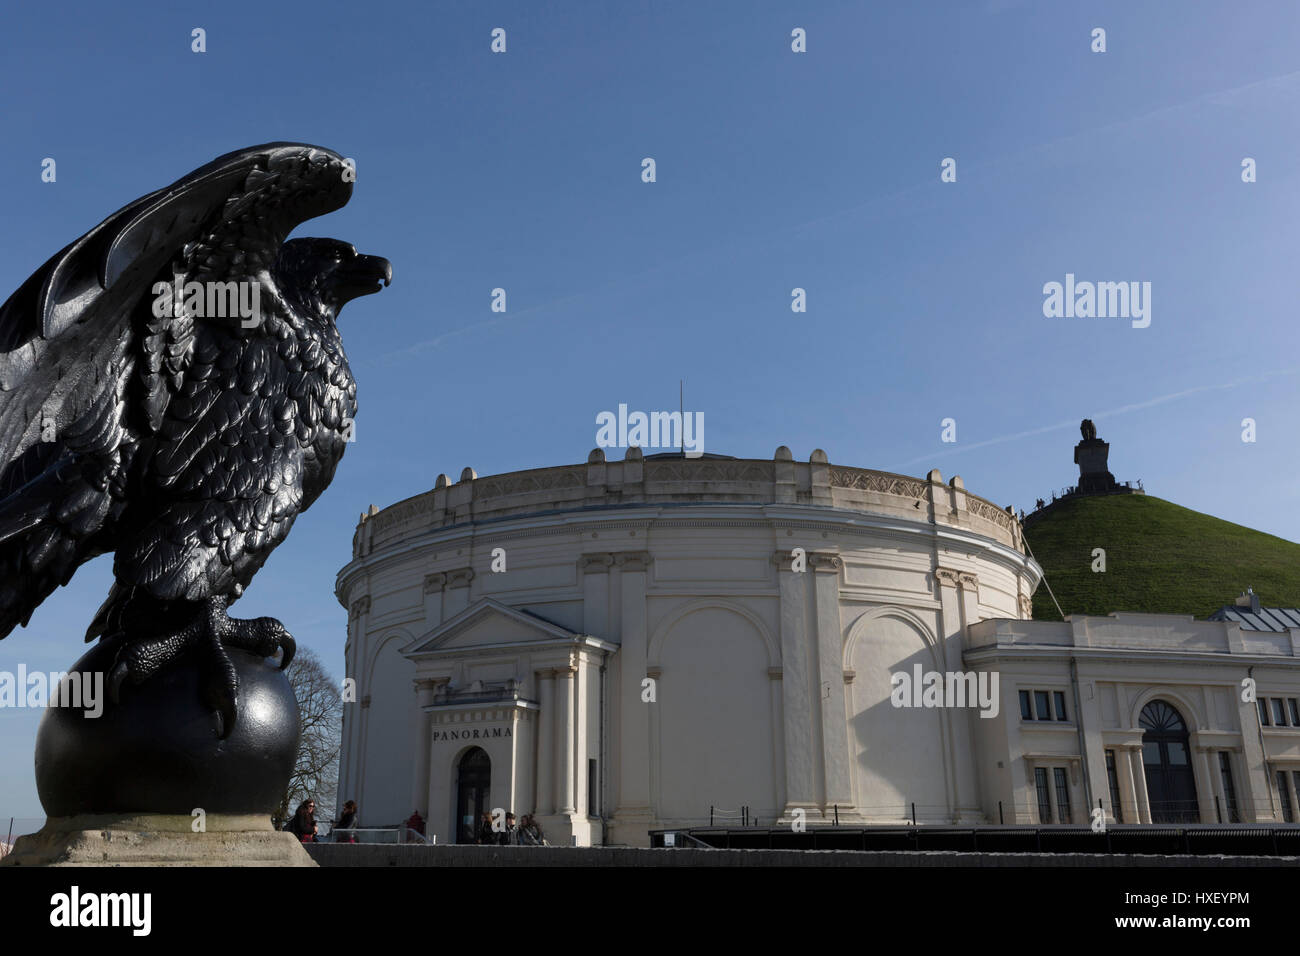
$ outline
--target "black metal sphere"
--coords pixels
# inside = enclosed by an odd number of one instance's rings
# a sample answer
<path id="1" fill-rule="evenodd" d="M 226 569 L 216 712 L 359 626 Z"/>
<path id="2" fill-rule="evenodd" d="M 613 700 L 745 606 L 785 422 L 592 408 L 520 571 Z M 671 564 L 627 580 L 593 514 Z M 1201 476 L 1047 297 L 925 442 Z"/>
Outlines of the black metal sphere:
<path id="1" fill-rule="evenodd" d="M 201 702 L 199 670 L 188 655 L 138 686 L 124 684 L 117 706 L 105 699 L 102 714 L 96 719 L 69 707 L 48 707 L 39 726 L 35 756 L 37 792 L 48 817 L 124 813 L 189 814 L 198 807 L 208 813 L 268 815 L 277 807 L 294 767 L 300 730 L 297 702 L 287 678 L 274 662 L 237 649 L 228 650 L 239 677 L 238 718 L 228 739 L 218 739 L 216 718 Z M 104 674 L 104 698 L 116 650 L 116 645 L 102 640 L 78 661 L 72 671 Z"/>

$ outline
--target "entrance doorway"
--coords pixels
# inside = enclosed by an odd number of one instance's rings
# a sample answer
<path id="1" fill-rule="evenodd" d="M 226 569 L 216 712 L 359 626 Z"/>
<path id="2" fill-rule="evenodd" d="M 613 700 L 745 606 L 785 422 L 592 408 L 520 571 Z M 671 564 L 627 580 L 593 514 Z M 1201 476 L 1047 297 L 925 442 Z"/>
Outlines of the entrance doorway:
<path id="1" fill-rule="evenodd" d="M 490 810 L 488 805 L 491 770 L 490 758 L 482 748 L 472 747 L 462 756 L 458 764 L 457 781 L 457 807 L 454 831 L 457 843 L 474 843 L 482 813 Z"/>
<path id="2" fill-rule="evenodd" d="M 1153 823 L 1196 823 L 1200 818 L 1193 772 L 1190 757 L 1189 736 L 1185 722 L 1176 709 L 1163 700 L 1152 700 L 1141 711 L 1139 723 L 1143 730 L 1143 762 Z"/>

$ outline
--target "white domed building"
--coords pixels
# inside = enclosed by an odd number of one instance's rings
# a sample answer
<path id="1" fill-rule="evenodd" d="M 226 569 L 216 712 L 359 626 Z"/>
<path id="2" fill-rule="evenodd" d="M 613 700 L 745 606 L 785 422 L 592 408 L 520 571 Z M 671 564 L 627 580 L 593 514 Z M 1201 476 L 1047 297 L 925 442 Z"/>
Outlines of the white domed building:
<path id="1" fill-rule="evenodd" d="M 784 446 L 769 460 L 653 455 L 632 448 L 619 463 L 594 450 L 585 463 L 478 478 L 467 468 L 455 485 L 440 475 L 433 490 L 363 516 L 354 540 L 354 558 L 338 575 L 336 594 L 350 613 L 345 667 L 357 684 L 357 702 L 346 706 L 339 797 L 357 799 L 367 825 L 395 823 L 417 808 L 441 843 L 468 840 L 483 811 L 535 813 L 550 843 L 646 845 L 650 829 L 720 823 L 805 823 L 996 822 L 998 800 L 1012 804 L 1025 782 L 1004 769 L 976 768 L 980 715 L 974 674 L 964 703 L 931 699 L 908 682 L 927 673 L 961 674 L 964 628 L 983 619 L 1025 619 L 1042 572 L 1026 554 L 1014 515 L 932 471 L 927 480 L 831 464 L 820 450 L 801 463 Z M 1016 689 L 993 683 L 993 709 L 1015 709 Z"/>

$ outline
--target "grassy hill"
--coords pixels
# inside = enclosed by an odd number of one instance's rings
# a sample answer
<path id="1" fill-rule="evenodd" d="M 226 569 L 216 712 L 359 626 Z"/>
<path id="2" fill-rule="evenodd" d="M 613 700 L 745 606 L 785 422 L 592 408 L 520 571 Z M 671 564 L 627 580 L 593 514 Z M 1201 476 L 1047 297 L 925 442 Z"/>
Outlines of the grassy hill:
<path id="1" fill-rule="evenodd" d="M 1066 500 L 1038 519 L 1026 522 L 1025 536 L 1065 614 L 1105 615 L 1113 611 L 1190 614 L 1202 619 L 1252 586 L 1264 606 L 1300 607 L 1300 544 L 1203 514 L 1148 495 L 1117 495 Z M 1061 620 L 1045 586 L 1040 585 L 1033 598 L 1033 617 L 1042 620 Z M 1106 550 L 1105 573 L 1091 571 L 1093 548 Z"/>

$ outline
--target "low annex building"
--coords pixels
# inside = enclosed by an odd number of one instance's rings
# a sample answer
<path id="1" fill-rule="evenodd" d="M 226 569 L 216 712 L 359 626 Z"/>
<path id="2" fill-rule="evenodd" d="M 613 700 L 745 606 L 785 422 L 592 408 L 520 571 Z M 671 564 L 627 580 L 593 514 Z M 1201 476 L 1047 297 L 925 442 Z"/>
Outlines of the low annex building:
<path id="1" fill-rule="evenodd" d="M 339 797 L 358 799 L 364 822 L 395 823 L 417 808 L 442 843 L 469 839 L 482 811 L 536 813 L 551 843 L 646 845 L 652 828 L 750 822 L 986 822 L 1023 793 L 1021 768 L 982 766 L 976 745 L 1015 690 L 961 680 L 966 629 L 982 620 L 1026 618 L 1041 571 L 1025 552 L 1015 516 L 933 471 L 923 479 L 831 464 L 820 450 L 801 463 L 783 446 L 771 461 L 629 452 L 619 463 L 594 450 L 585 463 L 479 478 L 468 468 L 454 485 L 441 475 L 431 491 L 361 517 L 352 560 L 338 575 L 336 594 L 350 612 L 345 669 L 357 682 L 357 703 L 346 705 Z M 915 678 L 946 693 L 901 693 L 901 681 Z"/>
<path id="2" fill-rule="evenodd" d="M 1072 615 L 1063 622 L 988 620 L 970 626 L 964 660 L 971 669 L 999 673 L 1005 704 L 998 718 L 978 724 L 976 744 L 982 765 L 1017 767 L 1014 808 L 1004 806 L 1007 822 L 1088 824 L 1098 806 L 1109 823 L 1293 823 L 1300 813 L 1300 610 L 1261 608 L 1258 598 L 1249 592 L 1205 621 L 1177 615 L 1113 613 L 1105 617 Z"/>

